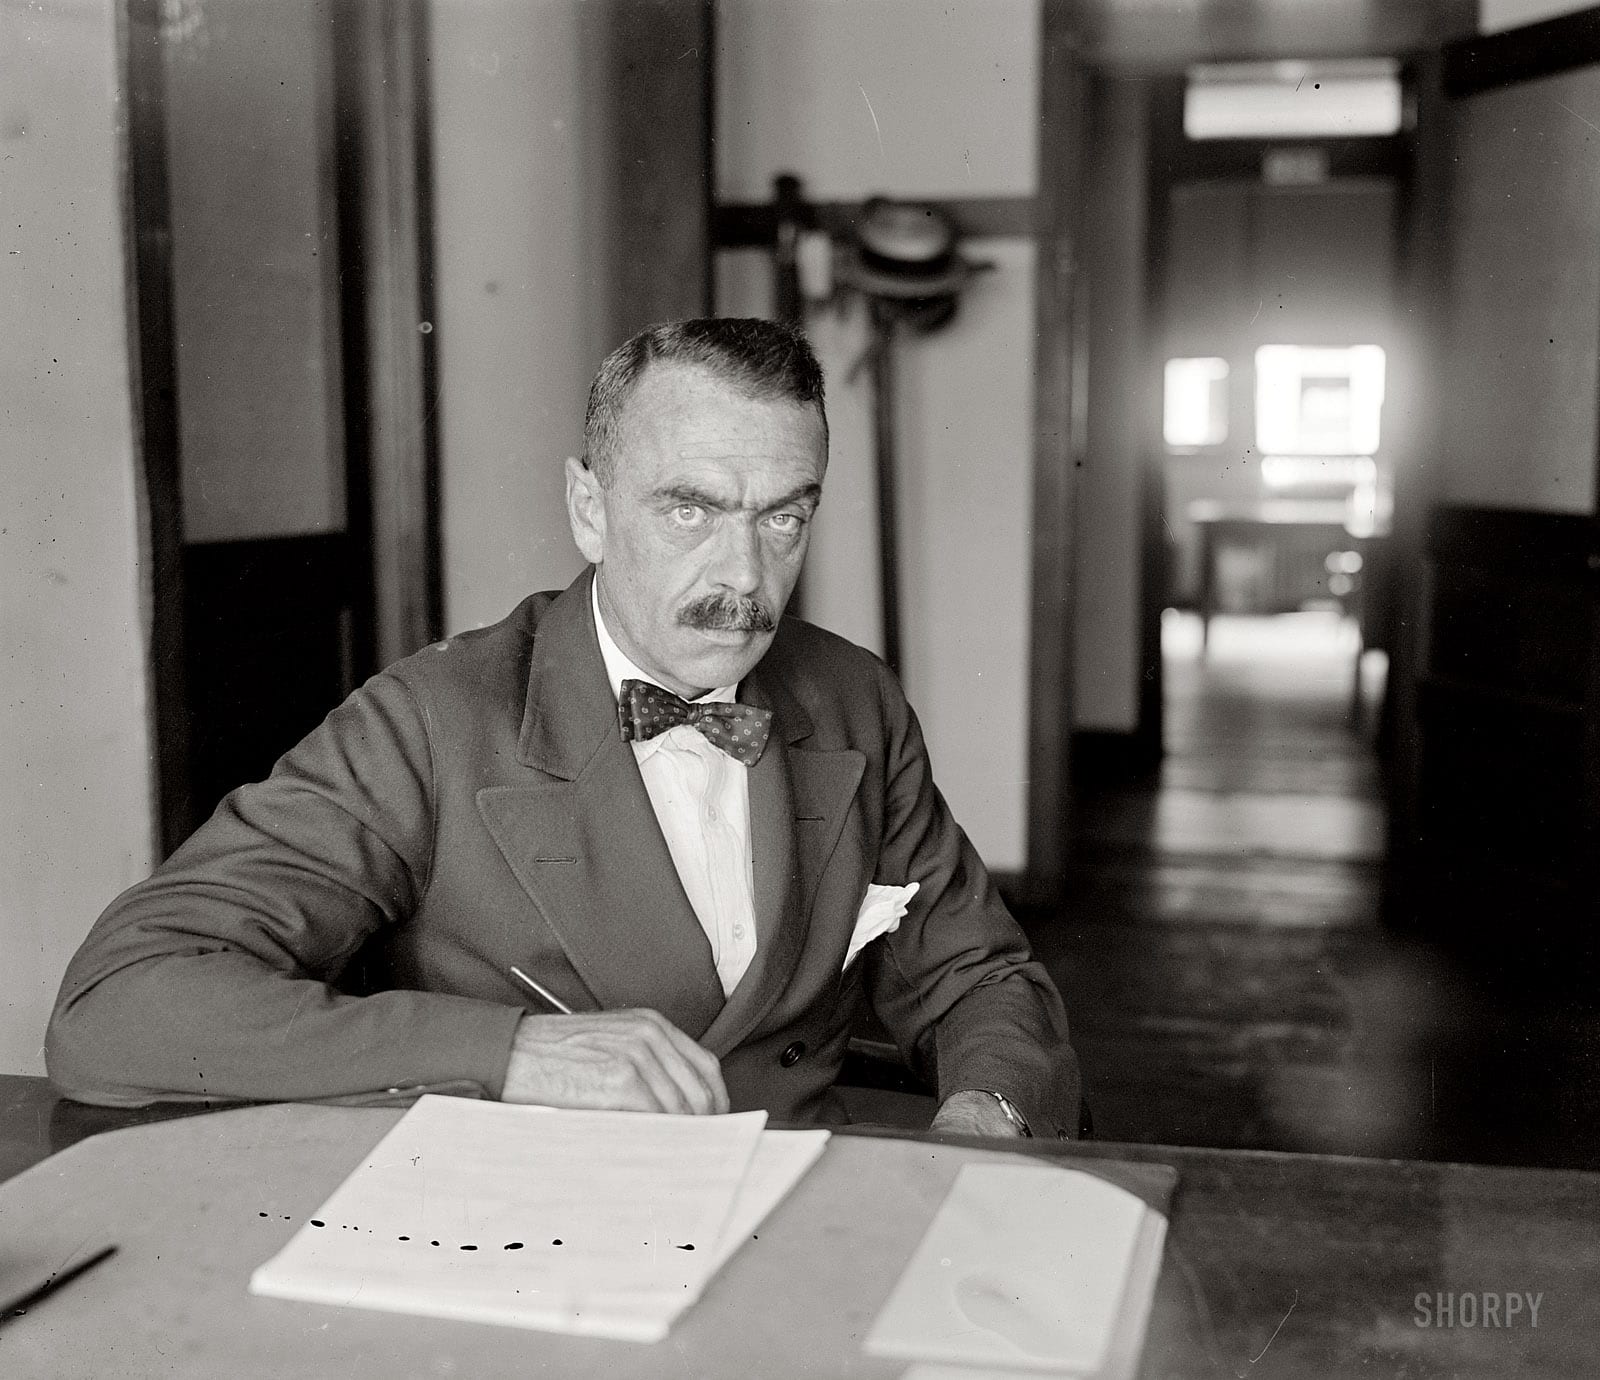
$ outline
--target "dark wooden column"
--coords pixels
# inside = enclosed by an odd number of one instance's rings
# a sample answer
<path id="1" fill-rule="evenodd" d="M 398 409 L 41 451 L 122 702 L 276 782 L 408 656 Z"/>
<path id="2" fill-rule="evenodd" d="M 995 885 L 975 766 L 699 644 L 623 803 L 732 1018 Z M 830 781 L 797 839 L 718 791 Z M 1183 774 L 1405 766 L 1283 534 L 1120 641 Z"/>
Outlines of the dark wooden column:
<path id="1" fill-rule="evenodd" d="M 1399 180 L 1397 308 L 1412 329 L 1394 353 L 1389 393 L 1410 402 L 1408 409 L 1394 409 L 1402 458 L 1394 473 L 1395 497 L 1388 566 L 1395 586 L 1384 719 L 1387 751 L 1393 763 L 1389 787 L 1389 858 L 1396 877 L 1408 877 L 1417 838 L 1420 755 L 1418 693 L 1427 653 L 1422 643 L 1425 604 L 1422 575 L 1425 565 L 1429 518 L 1438 497 L 1438 438 L 1441 433 L 1436 375 L 1446 350 L 1443 320 L 1448 263 L 1449 185 L 1452 154 L 1451 115 L 1442 90 L 1442 66 L 1438 53 L 1418 53 L 1407 63 L 1407 84 L 1417 111 L 1414 127 L 1403 135 L 1411 174 Z"/>
<path id="2" fill-rule="evenodd" d="M 350 534 L 372 583 L 371 626 L 357 629 L 357 662 L 381 665 L 407 655 L 441 635 L 443 628 L 440 540 L 431 256 L 432 238 L 426 69 L 426 9 L 418 0 L 340 0 L 333 10 L 341 294 Z"/>
<path id="3" fill-rule="evenodd" d="M 1040 160 L 1037 205 L 1036 379 L 1032 565 L 1027 874 L 1024 890 L 1032 897 L 1046 897 L 1059 887 L 1066 869 L 1069 839 L 1069 745 L 1072 723 L 1073 629 L 1076 556 L 1077 464 L 1082 443 L 1078 369 L 1079 220 L 1084 182 L 1083 138 L 1086 116 L 1086 75 L 1074 28 L 1071 0 L 1045 0 L 1042 11 Z"/>
<path id="4" fill-rule="evenodd" d="M 159 0 L 128 0 L 124 15 L 122 58 L 129 120 L 125 137 L 127 215 L 131 248 L 129 329 L 140 465 L 149 526 L 148 572 L 151 615 L 151 666 L 159 842 L 164 857 L 193 831 L 186 676 L 182 517 L 172 265 L 172 238 L 168 174 L 164 61 Z"/>
<path id="5" fill-rule="evenodd" d="M 712 195 L 712 111 L 713 7 L 709 0 L 608 0 L 599 21 L 605 25 L 607 70 L 602 77 L 612 95 L 608 177 L 611 189 L 610 340 L 617 344 L 644 326 L 659 321 L 706 315 L 711 311 L 710 234 Z"/>
<path id="6" fill-rule="evenodd" d="M 898 470 L 896 435 L 897 400 L 896 357 L 899 318 L 894 304 L 878 299 L 868 299 L 870 342 L 868 347 L 873 395 L 873 429 L 879 540 L 879 580 L 884 661 L 897 676 L 904 676 L 900 590 Z"/>

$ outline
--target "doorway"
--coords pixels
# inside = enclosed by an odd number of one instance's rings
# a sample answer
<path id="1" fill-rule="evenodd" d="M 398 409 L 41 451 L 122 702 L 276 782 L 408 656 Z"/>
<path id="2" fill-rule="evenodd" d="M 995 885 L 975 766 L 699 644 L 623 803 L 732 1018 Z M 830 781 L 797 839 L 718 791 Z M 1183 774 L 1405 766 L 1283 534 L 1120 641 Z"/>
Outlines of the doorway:
<path id="1" fill-rule="evenodd" d="M 1384 819 L 1379 754 L 1387 642 L 1384 567 L 1397 457 L 1383 425 L 1388 363 L 1398 333 L 1399 225 L 1408 177 L 1400 67 L 1390 61 L 1203 67 L 1165 83 L 1151 106 L 1150 319 L 1160 375 L 1159 520 L 1144 537 L 1158 547 L 1165 578 L 1146 592 L 1145 619 L 1160 623 L 1162 782 L 1176 792 L 1165 809 L 1186 819 L 1181 842 L 1194 845 L 1205 832 L 1228 836 L 1229 847 L 1257 854 L 1377 861 L 1383 856 Z"/>
<path id="2" fill-rule="evenodd" d="M 229 6 L 226 23 L 198 12 L 179 22 L 154 0 L 129 0 L 126 62 L 141 441 L 151 556 L 152 644 L 161 852 L 170 854 L 234 786 L 267 776 L 276 760 L 375 668 L 438 634 L 436 450 L 430 422 L 431 354 L 415 323 L 428 323 L 421 81 L 423 15 L 410 7 Z"/>
<path id="3" fill-rule="evenodd" d="M 1186 76 L 1149 78 L 1144 328 L 1133 384 L 1145 421 L 1138 440 L 1152 499 L 1144 506 L 1143 620 L 1139 737 L 1155 738 L 1158 752 L 1078 757 L 1069 904 L 1030 931 L 1072 1009 L 1096 1125 L 1125 1138 L 1371 1153 L 1415 1152 L 1416 1068 L 1430 1035 L 1427 990 L 1440 973 L 1382 926 L 1387 829 L 1381 738 L 1384 669 L 1381 601 L 1372 595 L 1388 472 L 1405 461 L 1385 448 L 1382 402 L 1393 344 L 1407 152 L 1397 135 L 1199 140 L 1184 133 Z"/>

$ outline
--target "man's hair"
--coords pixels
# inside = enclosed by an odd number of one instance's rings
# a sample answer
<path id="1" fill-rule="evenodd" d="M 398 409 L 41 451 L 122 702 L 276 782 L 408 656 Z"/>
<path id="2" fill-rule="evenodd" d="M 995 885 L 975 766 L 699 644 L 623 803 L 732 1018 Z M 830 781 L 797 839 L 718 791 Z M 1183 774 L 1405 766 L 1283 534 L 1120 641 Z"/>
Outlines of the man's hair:
<path id="1" fill-rule="evenodd" d="M 827 433 L 822 367 L 804 336 L 787 325 L 760 318 L 702 318 L 653 325 L 639 332 L 605 358 L 590 388 L 585 419 L 585 463 L 607 487 L 615 476 L 616 447 L 625 404 L 653 361 L 701 368 L 756 401 L 787 401 L 815 407 Z"/>

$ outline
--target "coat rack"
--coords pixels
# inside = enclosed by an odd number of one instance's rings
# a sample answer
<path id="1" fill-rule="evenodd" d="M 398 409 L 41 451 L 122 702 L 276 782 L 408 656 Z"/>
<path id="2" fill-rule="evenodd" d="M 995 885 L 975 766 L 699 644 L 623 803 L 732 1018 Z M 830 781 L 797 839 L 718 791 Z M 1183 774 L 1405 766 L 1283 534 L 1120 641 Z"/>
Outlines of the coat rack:
<path id="1" fill-rule="evenodd" d="M 865 305 L 869 343 L 847 377 L 852 380 L 865 371 L 872 391 L 874 463 L 879 530 L 879 577 L 884 660 L 899 675 L 903 668 L 902 613 L 899 551 L 896 343 L 904 336 L 929 334 L 949 324 L 956 314 L 960 293 L 975 275 L 994 266 L 965 259 L 958 250 L 958 230 L 950 215 L 935 205 L 874 198 L 855 206 L 807 202 L 799 177 L 784 173 L 775 179 L 771 206 L 741 208 L 741 223 L 719 225 L 719 242 L 766 244 L 772 254 L 774 315 L 802 329 L 808 312 L 829 308 L 846 313 L 857 300 Z"/>

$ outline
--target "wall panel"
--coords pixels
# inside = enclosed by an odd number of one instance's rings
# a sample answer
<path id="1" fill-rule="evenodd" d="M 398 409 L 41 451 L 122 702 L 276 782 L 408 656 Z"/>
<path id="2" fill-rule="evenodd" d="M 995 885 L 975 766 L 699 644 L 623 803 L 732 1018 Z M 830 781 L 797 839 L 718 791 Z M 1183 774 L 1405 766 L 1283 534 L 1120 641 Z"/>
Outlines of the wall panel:
<path id="1" fill-rule="evenodd" d="M 66 962 L 98 913 L 116 893 L 142 876 L 153 860 L 154 833 L 146 668 L 147 642 L 128 329 L 115 6 L 85 1 L 67 6 L 0 6 L 0 317 L 0 605 L 0 1072 L 39 1074 L 44 1023 Z"/>
<path id="2" fill-rule="evenodd" d="M 1591 512 L 1596 496 L 1597 344 L 1600 334 L 1600 69 L 1590 68 L 1468 97 L 1451 105 L 1455 151 L 1450 199 L 1452 233 L 1448 267 L 1439 476 L 1444 501 L 1475 505 Z"/>

